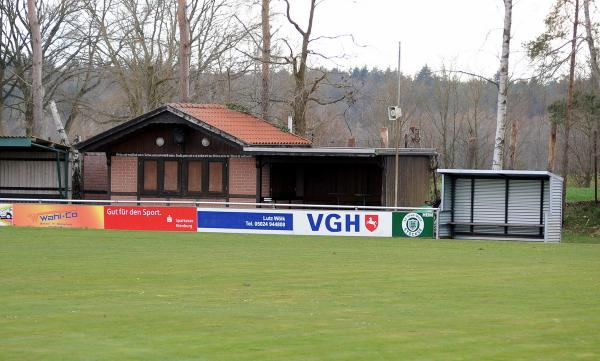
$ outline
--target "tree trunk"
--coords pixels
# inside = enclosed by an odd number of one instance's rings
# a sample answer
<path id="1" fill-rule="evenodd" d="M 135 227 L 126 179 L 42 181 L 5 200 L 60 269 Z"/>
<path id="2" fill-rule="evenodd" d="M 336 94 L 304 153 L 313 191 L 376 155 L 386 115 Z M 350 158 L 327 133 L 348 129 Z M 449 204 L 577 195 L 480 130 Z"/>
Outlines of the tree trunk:
<path id="1" fill-rule="evenodd" d="M 569 81 L 568 86 L 567 105 L 564 129 L 565 136 L 562 163 L 561 168 L 563 176 L 563 210 L 565 209 L 566 201 L 566 192 L 568 183 L 567 181 L 569 170 L 569 143 L 571 123 L 572 119 L 573 107 L 574 76 L 576 61 L 577 33 L 577 29 L 579 16 L 579 0 L 575 0 L 575 11 L 573 27 L 573 33 L 570 60 Z"/>
<path id="2" fill-rule="evenodd" d="M 299 82 L 297 79 L 297 83 L 295 92 L 295 96 L 292 104 L 294 117 L 293 118 L 293 125 L 294 133 L 302 136 L 306 136 L 306 129 L 307 131 L 306 123 L 305 110 L 306 112 L 307 99 L 308 97 L 304 88 L 304 82 Z"/>
<path id="3" fill-rule="evenodd" d="M 291 18 L 289 0 L 285 0 L 287 9 L 286 13 L 288 20 L 302 36 L 302 46 L 300 56 L 293 59 L 292 65 L 295 82 L 294 98 L 292 101 L 292 107 L 294 115 L 294 129 L 295 133 L 301 136 L 305 136 L 307 128 L 305 115 L 310 91 L 306 89 L 306 75 L 307 69 L 308 47 L 312 30 L 315 8 L 317 4 L 317 0 L 311 0 L 310 5 L 308 24 L 306 30 L 302 30 Z"/>
<path id="4" fill-rule="evenodd" d="M 177 14 L 180 34 L 179 55 L 180 77 L 180 101 L 184 103 L 188 102 L 189 97 L 190 59 L 190 40 L 189 25 L 186 13 L 186 0 L 177 0 L 178 5 Z"/>
<path id="5" fill-rule="evenodd" d="M 585 25 L 586 33 L 586 40 L 590 54 L 591 75 L 592 77 L 593 87 L 597 96 L 600 96 L 600 66 L 598 63 L 598 52 L 595 46 L 593 31 L 589 10 L 589 6 L 590 0 L 584 0 L 583 4 L 584 6 Z"/>
<path id="6" fill-rule="evenodd" d="M 41 40 L 40 25 L 34 0 L 28 0 L 28 19 L 30 27 L 32 43 L 32 81 L 31 85 L 32 89 L 31 93 L 32 97 L 31 132 L 26 136 L 32 136 L 43 137 L 45 134 L 41 134 L 43 130 L 43 110 L 42 106 L 43 102 L 42 83 L 42 57 Z"/>
<path id="7" fill-rule="evenodd" d="M 269 10 L 270 4 L 270 0 L 262 0 L 262 10 L 261 14 L 262 18 L 262 78 L 261 105 L 261 114 L 262 118 L 268 120 L 269 118 L 270 95 L 269 91 L 269 87 L 271 52 L 270 14 Z"/>
<path id="8" fill-rule="evenodd" d="M 556 153 L 557 126 L 557 122 L 551 122 L 550 137 L 549 136 L 548 151 L 548 159 L 547 170 L 551 172 L 553 172 L 555 167 Z"/>
<path id="9" fill-rule="evenodd" d="M 503 169 L 503 164 L 505 141 L 505 134 L 507 107 L 508 70 L 510 49 L 510 37 L 512 18 L 512 0 L 504 0 L 505 9 L 502 51 L 499 74 L 500 74 L 499 84 L 497 118 L 495 141 L 492 165 L 492 169 L 499 170 Z"/>
<path id="10" fill-rule="evenodd" d="M 517 146 L 518 128 L 518 123 L 516 119 L 512 121 L 511 128 L 511 133 L 509 149 L 509 169 L 513 169 L 513 170 L 517 167 L 516 150 Z"/>
<path id="11" fill-rule="evenodd" d="M 468 139 L 467 160 L 467 168 L 471 169 L 475 169 L 476 167 L 476 154 L 477 142 L 477 138 L 473 136 L 472 136 Z"/>
<path id="12" fill-rule="evenodd" d="M 0 87 L 0 136 L 2 136 L 7 135 L 5 129 L 3 116 L 4 106 L 4 94 L 2 90 L 1 85 Z M 0 62 L 0 85 L 3 84 L 4 80 L 5 69 L 5 65 L 4 64 Z"/>

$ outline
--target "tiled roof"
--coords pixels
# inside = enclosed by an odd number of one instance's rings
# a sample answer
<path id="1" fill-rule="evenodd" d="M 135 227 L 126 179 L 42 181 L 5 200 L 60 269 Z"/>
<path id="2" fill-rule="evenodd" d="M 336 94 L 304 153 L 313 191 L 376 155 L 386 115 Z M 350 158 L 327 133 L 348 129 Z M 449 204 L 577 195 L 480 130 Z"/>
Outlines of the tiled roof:
<path id="1" fill-rule="evenodd" d="M 308 145 L 312 144 L 308 140 L 293 134 L 285 132 L 263 120 L 247 114 L 229 109 L 224 106 L 216 104 L 171 103 L 167 105 L 184 113 L 197 120 L 205 123 L 246 143 L 253 145 Z"/>

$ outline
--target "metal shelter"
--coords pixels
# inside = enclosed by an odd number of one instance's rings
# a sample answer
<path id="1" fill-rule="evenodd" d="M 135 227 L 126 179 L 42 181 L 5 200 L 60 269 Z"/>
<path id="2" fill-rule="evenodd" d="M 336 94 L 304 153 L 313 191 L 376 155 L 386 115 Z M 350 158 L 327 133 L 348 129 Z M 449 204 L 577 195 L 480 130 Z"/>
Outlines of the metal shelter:
<path id="1" fill-rule="evenodd" d="M 69 184 L 70 180 L 69 171 L 69 147 L 39 138 L 33 137 L 18 137 L 2 136 L 0 140 L 0 197 L 7 198 L 22 197 L 69 198 Z"/>
<path id="2" fill-rule="evenodd" d="M 555 174 L 545 171 L 500 170 L 439 169 L 438 173 L 442 174 L 442 201 L 440 207 L 439 231 L 440 237 L 459 238 L 541 241 L 548 242 L 560 242 L 562 218 L 562 195 L 563 179 Z"/>

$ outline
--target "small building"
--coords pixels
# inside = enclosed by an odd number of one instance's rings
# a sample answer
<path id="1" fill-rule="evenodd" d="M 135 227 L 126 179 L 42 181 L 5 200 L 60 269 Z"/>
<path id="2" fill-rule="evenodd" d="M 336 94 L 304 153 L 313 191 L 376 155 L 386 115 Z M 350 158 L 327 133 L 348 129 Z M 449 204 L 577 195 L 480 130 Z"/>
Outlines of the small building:
<path id="1" fill-rule="evenodd" d="M 69 147 L 34 137 L 16 137 L 2 136 L 0 140 L 0 198 L 47 198 L 52 199 L 69 197 L 70 187 L 69 158 Z"/>
<path id="2" fill-rule="evenodd" d="M 440 169 L 438 171 L 442 176 L 442 201 L 440 206 L 439 233 L 440 237 L 471 239 L 497 239 L 560 242 L 562 219 L 562 196 L 563 178 L 546 171 L 492 170 Z"/>
<path id="3" fill-rule="evenodd" d="M 85 179 L 93 174 L 99 177 L 97 159 L 106 159 L 106 175 L 107 197 L 112 199 L 169 201 L 180 200 L 257 203 L 262 202 L 349 205 L 392 206 L 394 199 L 394 150 L 374 148 L 314 148 L 310 141 L 278 128 L 259 118 L 218 105 L 206 104 L 176 104 L 165 105 L 97 135 L 78 144 L 78 149 L 84 153 L 84 193 L 90 199 L 101 192 L 98 181 Z M 430 200 L 433 174 L 432 161 L 437 153 L 432 149 L 401 149 L 399 153 L 399 206 L 419 206 Z M 105 154 L 105 158 L 92 158 L 92 155 Z M 90 184 L 97 188 L 90 189 Z"/>

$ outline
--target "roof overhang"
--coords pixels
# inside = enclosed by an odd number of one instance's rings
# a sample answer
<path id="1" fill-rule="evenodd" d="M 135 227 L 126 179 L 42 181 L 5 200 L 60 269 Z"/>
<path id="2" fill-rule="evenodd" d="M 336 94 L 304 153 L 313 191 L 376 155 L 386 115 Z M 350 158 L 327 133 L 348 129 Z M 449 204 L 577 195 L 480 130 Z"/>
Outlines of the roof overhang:
<path id="1" fill-rule="evenodd" d="M 331 156 L 339 157 L 343 156 L 348 157 L 370 157 L 396 155 L 396 150 L 392 148 L 347 148 L 325 147 L 318 148 L 314 147 L 307 148 L 301 147 L 267 147 L 247 146 L 243 148 L 244 153 L 251 155 L 265 155 L 298 156 Z M 416 148 L 400 148 L 397 153 L 402 156 L 433 156 L 437 155 L 434 149 Z"/>
<path id="2" fill-rule="evenodd" d="M 487 170 L 465 169 L 438 169 L 437 172 L 443 174 L 459 177 L 467 177 L 474 178 L 472 177 L 493 178 L 523 178 L 544 179 L 555 178 L 561 180 L 562 182 L 563 178 L 553 173 L 547 171 L 531 170 Z"/>

